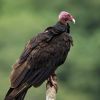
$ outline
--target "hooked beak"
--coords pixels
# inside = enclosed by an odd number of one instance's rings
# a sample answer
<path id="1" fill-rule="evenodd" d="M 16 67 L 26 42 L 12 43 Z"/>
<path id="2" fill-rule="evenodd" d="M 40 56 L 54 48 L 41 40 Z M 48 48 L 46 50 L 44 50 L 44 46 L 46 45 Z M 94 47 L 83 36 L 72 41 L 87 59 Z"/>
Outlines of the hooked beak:
<path id="1" fill-rule="evenodd" d="M 72 21 L 75 25 L 75 20 L 76 19 L 72 18 Z"/>

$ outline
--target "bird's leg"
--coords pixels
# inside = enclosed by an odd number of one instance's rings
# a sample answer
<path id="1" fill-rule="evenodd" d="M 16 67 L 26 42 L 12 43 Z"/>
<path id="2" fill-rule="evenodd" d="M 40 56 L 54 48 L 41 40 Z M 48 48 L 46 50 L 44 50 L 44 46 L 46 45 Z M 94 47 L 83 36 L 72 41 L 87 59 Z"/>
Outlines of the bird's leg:
<path id="1" fill-rule="evenodd" d="M 54 87 L 57 93 L 58 88 L 57 85 L 57 77 L 55 73 L 54 73 L 48 78 L 46 86 L 47 88 L 52 87 Z"/>

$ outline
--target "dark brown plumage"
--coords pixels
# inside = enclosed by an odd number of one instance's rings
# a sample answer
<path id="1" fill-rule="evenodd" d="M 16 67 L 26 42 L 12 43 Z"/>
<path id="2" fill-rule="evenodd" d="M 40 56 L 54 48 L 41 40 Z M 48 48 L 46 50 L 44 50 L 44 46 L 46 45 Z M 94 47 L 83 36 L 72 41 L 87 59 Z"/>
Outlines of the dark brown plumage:
<path id="1" fill-rule="evenodd" d="M 43 32 L 39 34 L 34 38 L 31 39 L 26 46 L 22 54 L 17 62 L 13 66 L 13 70 L 10 77 L 11 85 L 11 86 L 5 98 L 5 100 L 23 100 L 26 93 L 28 89 L 32 86 L 37 87 L 39 86 L 53 74 L 57 68 L 59 66 L 64 63 L 65 60 L 70 49 L 70 47 L 73 41 L 72 42 L 72 38 L 69 34 L 70 30 L 69 24 L 66 25 L 61 23 L 62 22 L 58 22 L 57 24 L 51 27 L 49 27 Z"/>

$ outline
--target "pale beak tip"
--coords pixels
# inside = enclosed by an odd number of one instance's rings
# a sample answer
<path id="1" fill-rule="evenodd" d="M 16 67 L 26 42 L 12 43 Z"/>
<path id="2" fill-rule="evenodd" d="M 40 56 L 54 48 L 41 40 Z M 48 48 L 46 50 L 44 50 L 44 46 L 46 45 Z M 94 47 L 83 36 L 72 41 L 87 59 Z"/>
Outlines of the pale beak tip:
<path id="1" fill-rule="evenodd" d="M 74 18 L 72 20 L 75 25 L 75 21 L 76 22 Z"/>

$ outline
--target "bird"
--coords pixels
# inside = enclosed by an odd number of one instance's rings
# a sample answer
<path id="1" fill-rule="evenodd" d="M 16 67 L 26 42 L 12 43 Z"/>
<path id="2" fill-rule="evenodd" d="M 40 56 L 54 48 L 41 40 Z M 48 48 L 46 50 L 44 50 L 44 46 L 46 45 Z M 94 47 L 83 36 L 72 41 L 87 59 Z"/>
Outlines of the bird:
<path id="1" fill-rule="evenodd" d="M 71 47 L 73 44 L 73 40 L 71 35 L 70 34 L 70 27 L 69 22 L 74 22 L 75 24 L 75 19 L 70 13 L 65 11 L 61 11 L 58 16 L 58 20 L 57 20 L 56 24 L 50 26 L 45 29 L 44 30 L 44 31 L 38 34 L 34 38 L 34 35 L 28 42 L 25 46 L 25 47 L 21 55 L 14 65 L 13 66 L 10 76 L 10 79 L 11 85 L 4 99 L 5 100 L 24 100 L 26 94 L 29 88 L 33 87 L 32 86 L 36 88 L 42 85 L 42 83 L 49 79 L 50 79 L 51 83 L 54 84 L 52 78 L 49 77 L 53 77 L 51 76 L 55 74 L 56 69 L 65 62 L 66 59 Z"/>

